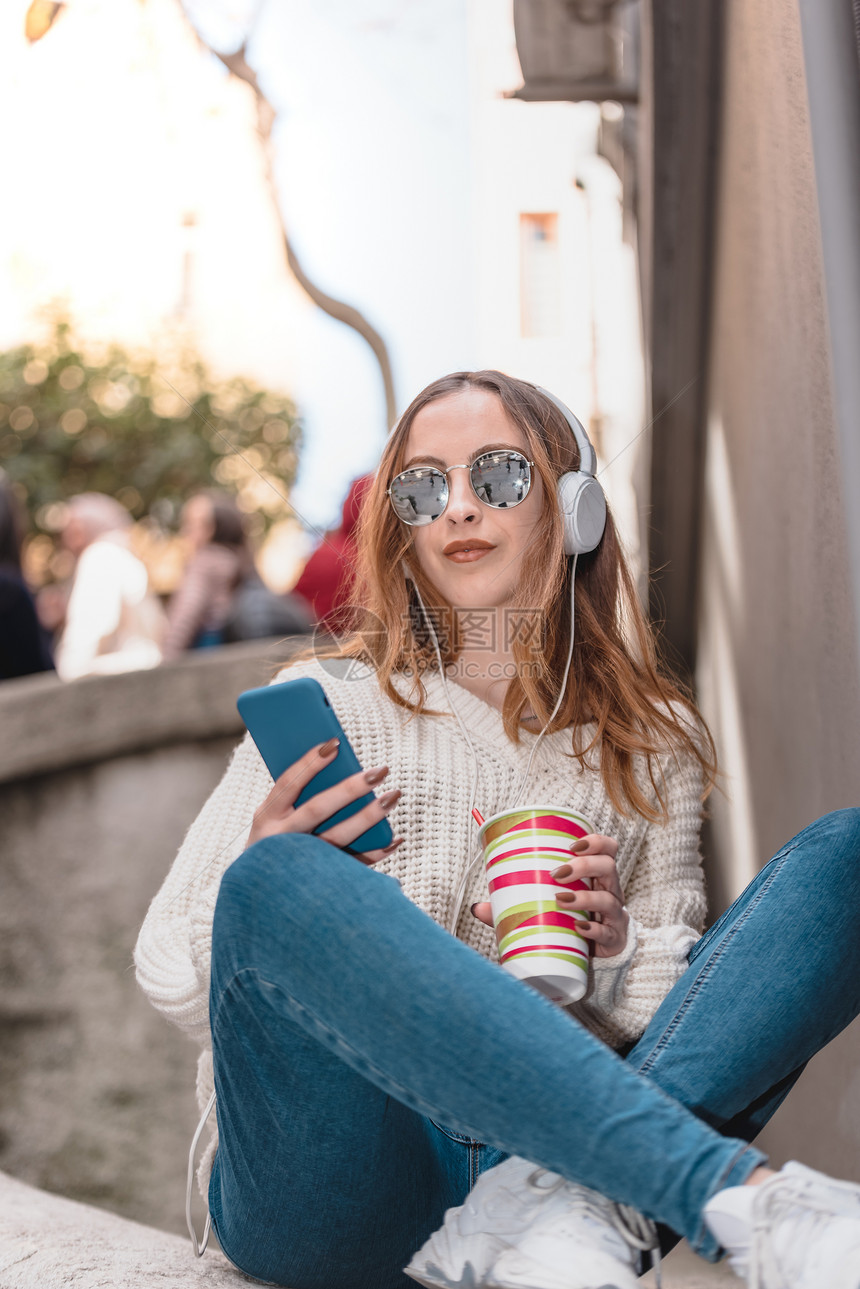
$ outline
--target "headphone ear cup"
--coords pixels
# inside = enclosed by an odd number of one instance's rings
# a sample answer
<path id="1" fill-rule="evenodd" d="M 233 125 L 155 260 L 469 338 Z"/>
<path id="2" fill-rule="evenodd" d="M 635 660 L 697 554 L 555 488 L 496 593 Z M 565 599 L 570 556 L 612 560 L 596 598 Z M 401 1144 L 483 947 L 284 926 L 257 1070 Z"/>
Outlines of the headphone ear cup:
<path id="1" fill-rule="evenodd" d="M 564 535 L 564 551 L 566 555 L 586 554 L 595 549 L 599 543 L 605 529 L 606 513 L 606 502 L 602 487 L 593 476 L 580 472 L 568 472 L 558 480 L 558 500 L 563 519 Z"/>

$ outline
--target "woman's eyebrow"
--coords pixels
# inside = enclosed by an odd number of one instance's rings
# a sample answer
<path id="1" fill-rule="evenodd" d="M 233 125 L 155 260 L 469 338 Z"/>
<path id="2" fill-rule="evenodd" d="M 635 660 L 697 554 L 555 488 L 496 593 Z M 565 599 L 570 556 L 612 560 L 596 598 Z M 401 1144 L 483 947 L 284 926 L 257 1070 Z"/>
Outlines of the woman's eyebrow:
<path id="1" fill-rule="evenodd" d="M 469 459 L 469 465 L 478 457 L 487 452 L 501 449 L 511 451 L 522 452 L 522 450 L 508 443 L 497 442 L 484 445 L 471 453 Z M 437 457 L 425 454 L 420 454 L 412 457 L 404 466 L 404 470 L 419 464 L 428 464 L 437 466 L 444 471 L 446 467 L 444 462 Z"/>

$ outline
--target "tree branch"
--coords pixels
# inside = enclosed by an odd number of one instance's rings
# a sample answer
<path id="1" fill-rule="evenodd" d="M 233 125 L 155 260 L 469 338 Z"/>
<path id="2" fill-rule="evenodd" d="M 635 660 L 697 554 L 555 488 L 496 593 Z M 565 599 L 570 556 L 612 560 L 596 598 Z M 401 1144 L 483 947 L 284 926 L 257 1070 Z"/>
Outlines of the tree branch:
<path id="1" fill-rule="evenodd" d="M 244 45 L 234 53 L 225 54 L 213 49 L 200 37 L 195 28 L 195 33 L 203 46 L 216 56 L 233 76 L 249 85 L 255 96 L 257 108 L 258 129 L 265 154 L 267 179 L 281 228 L 284 248 L 289 268 L 298 283 L 313 302 L 330 316 L 352 328 L 361 335 L 371 348 L 379 365 L 384 387 L 387 421 L 386 430 L 392 426 L 396 418 L 396 404 L 392 368 L 386 344 L 383 338 L 358 309 L 322 291 L 310 278 L 301 264 L 290 238 L 278 199 L 273 166 L 272 129 L 276 114 L 274 108 L 261 89 L 257 75 L 247 62 Z"/>

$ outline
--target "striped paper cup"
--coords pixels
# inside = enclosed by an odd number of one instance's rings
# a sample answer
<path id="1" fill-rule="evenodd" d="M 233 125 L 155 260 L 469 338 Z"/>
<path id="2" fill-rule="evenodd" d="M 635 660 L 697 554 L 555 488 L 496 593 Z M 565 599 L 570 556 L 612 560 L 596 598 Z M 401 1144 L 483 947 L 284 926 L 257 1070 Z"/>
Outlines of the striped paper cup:
<path id="1" fill-rule="evenodd" d="M 568 911 L 558 905 L 555 894 L 562 889 L 588 889 L 588 881 L 556 883 L 550 873 L 571 858 L 569 847 L 573 840 L 594 832 L 594 826 L 580 813 L 563 808 L 537 805 L 518 808 L 491 816 L 484 822 L 479 835 L 484 851 L 484 861 L 501 964 L 506 970 L 557 1003 L 566 1004 L 583 997 L 588 984 L 589 943 L 578 933 L 578 925 L 589 920 L 585 912 Z"/>

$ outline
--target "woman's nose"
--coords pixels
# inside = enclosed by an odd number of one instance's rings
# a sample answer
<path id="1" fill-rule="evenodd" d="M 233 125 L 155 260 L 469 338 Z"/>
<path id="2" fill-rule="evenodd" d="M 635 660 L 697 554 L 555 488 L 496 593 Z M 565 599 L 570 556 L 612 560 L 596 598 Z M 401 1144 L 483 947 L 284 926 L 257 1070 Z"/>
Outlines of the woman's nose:
<path id="1" fill-rule="evenodd" d="M 468 522 L 477 518 L 481 504 L 471 486 L 469 469 L 465 467 L 456 466 L 448 471 L 449 498 L 444 517 L 453 522 Z"/>

